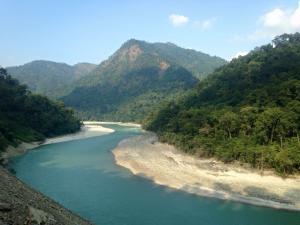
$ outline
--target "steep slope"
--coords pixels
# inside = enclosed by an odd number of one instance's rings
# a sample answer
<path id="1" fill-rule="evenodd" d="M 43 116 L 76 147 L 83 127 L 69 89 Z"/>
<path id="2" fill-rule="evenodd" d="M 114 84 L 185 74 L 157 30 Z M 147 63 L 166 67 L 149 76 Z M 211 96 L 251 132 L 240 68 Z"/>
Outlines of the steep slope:
<path id="1" fill-rule="evenodd" d="M 62 89 L 66 86 L 77 80 L 87 74 L 96 67 L 96 65 L 87 63 L 80 63 L 73 66 L 68 65 L 64 63 L 58 63 L 49 61 L 39 60 L 25 64 L 21 66 L 12 67 L 8 67 L 7 70 L 11 75 L 13 77 L 17 79 L 22 83 L 27 85 L 31 91 L 37 93 L 46 95 L 50 97 L 56 97 L 60 95 L 63 91 Z"/>
<path id="2" fill-rule="evenodd" d="M 215 69 L 227 63 L 224 59 L 216 56 L 211 56 L 207 54 L 197 51 L 190 49 L 186 49 L 179 47 L 174 44 L 170 43 L 153 43 L 153 47 L 157 53 L 163 57 L 168 59 L 184 67 L 188 70 L 197 78 L 201 80 L 205 78 L 208 74 L 212 73 Z"/>
<path id="3" fill-rule="evenodd" d="M 266 167 L 275 168 L 278 172 L 285 173 L 300 171 L 300 142 L 299 138 L 300 122 L 300 33 L 292 35 L 283 35 L 278 37 L 270 44 L 255 49 L 246 56 L 235 59 L 228 64 L 218 69 L 189 94 L 184 100 L 176 103 L 169 103 L 153 114 L 145 122 L 145 128 L 158 133 L 162 140 L 176 145 L 187 152 L 205 156 L 215 156 L 227 162 L 238 160 L 262 169 Z"/>
<path id="4" fill-rule="evenodd" d="M 73 116 L 73 111 L 64 107 L 61 103 L 51 101 L 45 97 L 39 95 L 31 94 L 24 85 L 20 85 L 18 81 L 10 77 L 4 68 L 0 68 L 0 151 L 4 149 L 9 145 L 18 145 L 20 141 L 27 142 L 42 140 L 46 137 L 49 137 L 77 131 L 80 129 L 80 121 Z"/>
<path id="5" fill-rule="evenodd" d="M 226 64 L 226 60 L 219 57 L 213 56 L 194 50 L 181 48 L 171 43 L 150 43 L 134 39 L 130 39 L 121 46 L 119 50 L 114 53 L 110 58 L 99 65 L 95 71 L 92 71 L 91 76 L 82 79 L 86 81 L 84 84 L 88 85 L 92 83 L 91 81 L 99 81 L 99 78 L 104 81 L 108 77 L 115 77 L 117 72 L 119 77 L 123 72 L 123 74 L 133 69 L 140 69 L 154 62 L 159 58 L 163 62 L 171 63 L 183 67 L 193 74 L 197 78 L 204 78 L 209 74 L 219 67 Z M 161 66 L 167 66 L 162 64 Z"/>
<path id="6" fill-rule="evenodd" d="M 153 44 L 132 39 L 123 44 L 120 49 L 113 54 L 109 59 L 103 62 L 92 72 L 75 83 L 71 92 L 62 99 L 66 104 L 75 108 L 83 118 L 108 119 L 127 121 L 141 120 L 151 110 L 157 106 L 163 101 L 181 95 L 182 91 L 186 90 L 196 85 L 197 79 L 193 76 L 192 72 L 196 70 L 195 75 L 204 74 L 216 67 L 225 63 L 225 61 L 199 52 L 183 49 L 171 44 L 155 43 Z M 210 61 L 211 65 L 206 62 Z"/>

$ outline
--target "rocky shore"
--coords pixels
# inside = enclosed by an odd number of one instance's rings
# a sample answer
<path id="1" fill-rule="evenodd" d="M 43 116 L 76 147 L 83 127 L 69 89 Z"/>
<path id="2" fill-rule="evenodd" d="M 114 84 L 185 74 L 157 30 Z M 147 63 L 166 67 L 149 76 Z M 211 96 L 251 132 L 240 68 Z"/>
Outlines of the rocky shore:
<path id="1" fill-rule="evenodd" d="M 147 177 L 158 184 L 181 190 L 198 195 L 218 198 L 232 200 L 255 205 L 292 210 L 300 211 L 300 175 L 294 175 L 293 177 L 285 178 L 279 177 L 271 171 L 265 171 L 263 175 L 259 171 L 245 168 L 235 164 L 225 164 L 214 159 L 205 159 L 199 158 L 185 154 L 170 145 L 158 142 L 155 134 L 147 132 L 140 136 L 127 139 L 121 142 L 113 152 L 117 164 L 128 169 L 134 174 Z"/>
<path id="2" fill-rule="evenodd" d="M 18 179 L 4 168 L 0 165 L 0 225 L 29 225 L 33 224 L 44 225 L 90 225 L 91 223 L 81 218 L 77 215 L 66 209 L 54 201 L 35 190 L 29 187 Z"/>

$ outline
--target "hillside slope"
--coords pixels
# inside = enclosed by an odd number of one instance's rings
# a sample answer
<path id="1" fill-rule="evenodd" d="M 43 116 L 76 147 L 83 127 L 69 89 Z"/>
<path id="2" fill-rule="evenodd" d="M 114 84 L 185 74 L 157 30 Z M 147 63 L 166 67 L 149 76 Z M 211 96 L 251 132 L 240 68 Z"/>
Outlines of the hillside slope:
<path id="1" fill-rule="evenodd" d="M 281 173 L 300 172 L 300 142 L 299 138 L 300 122 L 300 33 L 292 35 L 283 35 L 278 37 L 270 44 L 255 49 L 246 56 L 233 60 L 227 65 L 223 66 L 202 82 L 184 100 L 167 104 L 148 118 L 145 122 L 144 127 L 149 130 L 157 132 L 162 140 L 175 145 L 187 152 L 204 156 L 214 156 L 226 162 L 231 162 L 237 160 L 261 169 L 268 168 L 274 168 Z"/>
<path id="2" fill-rule="evenodd" d="M 97 66 L 89 63 L 79 63 L 72 66 L 68 65 L 64 63 L 60 63 L 42 60 L 37 60 L 20 66 L 10 67 L 7 68 L 8 73 L 14 78 L 18 79 L 22 84 L 26 84 L 29 88 L 33 92 L 45 95 L 49 97 L 55 97 L 60 96 L 64 92 L 64 88 L 80 78 L 84 76 L 93 70 Z"/>
<path id="3" fill-rule="evenodd" d="M 74 107 L 81 117 L 89 119 L 122 120 L 120 121 L 134 121 L 141 120 L 150 111 L 157 106 L 163 101 L 174 98 L 181 95 L 184 91 L 196 85 L 197 80 L 192 73 L 194 71 L 196 77 L 200 74 L 204 75 L 220 65 L 226 64 L 225 60 L 194 51 L 180 48 L 172 44 L 155 43 L 153 44 L 132 39 L 123 44 L 120 49 L 113 54 L 109 59 L 103 62 L 94 70 L 88 75 L 77 81 L 73 86 L 73 90 L 67 95 L 62 98 L 66 105 Z"/>
<path id="4" fill-rule="evenodd" d="M 153 47 L 158 54 L 165 58 L 169 59 L 177 64 L 182 66 L 192 73 L 195 77 L 201 80 L 211 73 L 217 68 L 227 63 L 227 61 L 221 58 L 216 56 L 212 56 L 192 49 L 188 49 L 182 48 L 174 44 L 170 43 L 153 43 Z"/>
<path id="5" fill-rule="evenodd" d="M 73 111 L 65 107 L 60 103 L 51 101 L 47 98 L 39 95 L 31 94 L 24 85 L 20 85 L 18 81 L 10 77 L 4 68 L 0 68 L 0 151 L 5 149 L 9 145 L 17 146 L 21 142 L 28 142 L 42 140 L 46 137 L 50 137 L 67 133 L 71 133 L 79 130 L 81 125 L 79 120 L 74 117 Z"/>

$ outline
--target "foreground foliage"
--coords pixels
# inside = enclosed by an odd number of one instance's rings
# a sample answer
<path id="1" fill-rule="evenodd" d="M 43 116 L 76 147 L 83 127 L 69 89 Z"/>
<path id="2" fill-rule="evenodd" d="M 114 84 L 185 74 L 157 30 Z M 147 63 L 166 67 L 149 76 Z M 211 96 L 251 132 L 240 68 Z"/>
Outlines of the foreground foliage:
<path id="1" fill-rule="evenodd" d="M 248 163 L 257 168 L 273 168 L 282 174 L 300 172 L 300 142 L 299 138 L 300 124 L 300 33 L 292 35 L 285 34 L 274 39 L 272 43 L 255 49 L 246 56 L 235 59 L 228 64 L 218 69 L 195 89 L 183 100 L 167 104 L 147 118 L 143 124 L 146 129 L 157 132 L 162 140 L 175 145 L 187 152 L 203 156 L 214 156 L 228 163 L 237 160 L 243 163 Z"/>
<path id="2" fill-rule="evenodd" d="M 64 107 L 61 103 L 51 101 L 47 98 L 39 95 L 31 94 L 24 85 L 20 85 L 18 81 L 12 78 L 7 73 L 5 69 L 0 68 L 0 151 L 4 149 L 7 145 L 17 145 L 21 140 L 26 142 L 33 141 L 42 140 L 46 137 L 50 137 L 67 133 L 74 132 L 80 129 L 80 121 L 74 117 L 72 110 Z"/>

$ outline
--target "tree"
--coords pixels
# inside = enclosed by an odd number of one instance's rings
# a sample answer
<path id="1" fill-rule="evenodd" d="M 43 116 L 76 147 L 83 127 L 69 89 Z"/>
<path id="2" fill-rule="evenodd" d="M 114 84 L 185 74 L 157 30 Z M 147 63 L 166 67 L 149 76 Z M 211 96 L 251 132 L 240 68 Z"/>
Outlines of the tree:
<path id="1" fill-rule="evenodd" d="M 266 108 L 263 113 L 260 114 L 255 124 L 256 129 L 257 133 L 258 136 L 261 141 L 266 144 L 271 143 L 272 145 L 276 133 L 279 133 L 278 128 L 280 126 L 280 122 L 282 122 L 282 119 L 284 115 L 284 111 L 277 107 L 272 107 L 274 108 Z"/>
<path id="2" fill-rule="evenodd" d="M 230 111 L 228 112 L 227 112 L 219 118 L 219 124 L 222 129 L 227 133 L 227 135 L 229 138 L 230 140 L 232 137 L 232 135 L 235 131 L 237 134 L 239 127 L 240 123 L 238 115 L 235 113 Z"/>
<path id="3" fill-rule="evenodd" d="M 255 126 L 256 118 L 257 120 L 258 108 L 256 107 L 250 106 L 246 106 L 240 109 L 241 129 L 242 133 L 246 136 L 251 135 Z"/>
<path id="4" fill-rule="evenodd" d="M 298 144 L 300 145 L 299 130 L 300 132 L 300 101 L 294 101 L 296 100 L 289 102 L 289 105 L 288 103 L 287 108 L 291 111 L 289 112 L 293 112 L 294 116 L 294 119 L 293 124 L 294 122 L 293 131 L 295 135 L 296 135 Z"/>

